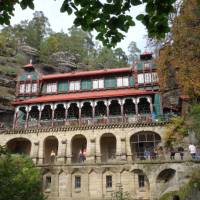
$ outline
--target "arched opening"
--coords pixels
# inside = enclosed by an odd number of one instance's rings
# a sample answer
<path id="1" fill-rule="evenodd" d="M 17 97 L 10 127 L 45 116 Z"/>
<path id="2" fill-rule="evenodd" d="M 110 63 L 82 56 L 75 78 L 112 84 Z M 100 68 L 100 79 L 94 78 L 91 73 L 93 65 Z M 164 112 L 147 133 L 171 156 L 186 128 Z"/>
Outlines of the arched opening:
<path id="1" fill-rule="evenodd" d="M 50 105 L 45 105 L 41 113 L 41 118 L 40 125 L 43 126 L 51 126 L 52 120 L 52 110 Z"/>
<path id="2" fill-rule="evenodd" d="M 138 113 L 141 114 L 150 114 L 151 113 L 150 108 L 150 104 L 147 99 L 148 98 L 140 98 L 140 100 L 138 104 Z"/>
<path id="3" fill-rule="evenodd" d="M 80 163 L 85 161 L 87 154 L 87 141 L 85 137 L 86 136 L 80 135 L 75 135 L 72 139 L 71 147 L 72 151 L 72 163 Z"/>
<path id="4" fill-rule="evenodd" d="M 135 134 L 131 136 L 130 140 L 131 150 L 133 157 L 133 159 L 142 159 L 140 160 L 149 159 L 156 159 L 157 155 L 155 150 L 157 146 L 161 141 L 161 137 L 156 133 L 149 131 L 144 131 Z"/>
<path id="5" fill-rule="evenodd" d="M 92 107 L 90 102 L 84 102 L 83 107 L 81 109 L 81 117 L 86 118 L 92 118 Z"/>
<path id="6" fill-rule="evenodd" d="M 111 133 L 106 133 L 102 135 L 100 140 L 101 156 L 101 160 L 102 162 L 106 162 L 113 161 L 115 159 L 116 153 L 116 137 Z"/>
<path id="7" fill-rule="evenodd" d="M 17 120 L 16 118 L 17 123 L 17 127 L 20 128 L 24 128 L 25 126 L 27 111 L 26 113 L 26 108 L 24 107 L 20 107 L 18 112 L 17 115 Z"/>
<path id="8" fill-rule="evenodd" d="M 58 139 L 54 136 L 51 136 L 47 137 L 44 141 L 44 163 L 46 164 L 50 164 L 55 162 L 56 160 L 56 158 L 58 150 Z"/>
<path id="9" fill-rule="evenodd" d="M 63 104 L 58 104 L 55 110 L 54 115 L 54 123 L 56 126 L 63 125 L 64 125 L 65 117 L 65 111 L 66 113 L 65 108 Z"/>
<path id="10" fill-rule="evenodd" d="M 124 105 L 123 106 L 124 114 L 127 115 L 132 115 L 136 114 L 135 105 L 136 104 L 134 104 L 132 99 L 126 99 Z"/>
<path id="11" fill-rule="evenodd" d="M 13 154 L 21 154 L 30 155 L 31 147 L 31 143 L 28 139 L 24 138 L 15 138 L 7 142 L 7 145 L 6 145 L 9 151 Z"/>
<path id="12" fill-rule="evenodd" d="M 95 107 L 95 115 L 96 117 L 105 116 L 107 115 L 106 110 L 106 106 L 104 102 L 105 101 L 98 101 L 96 106 Z"/>
<path id="13" fill-rule="evenodd" d="M 98 101 L 95 107 L 95 123 L 99 124 L 103 124 L 107 122 L 107 109 L 105 104 L 104 101 Z"/>
<path id="14" fill-rule="evenodd" d="M 76 125 L 78 123 L 79 117 L 79 109 L 77 105 L 77 103 L 71 103 L 69 108 L 68 109 L 68 114 L 67 119 L 68 117 L 68 123 L 71 125 Z"/>
<path id="15" fill-rule="evenodd" d="M 32 106 L 30 111 L 29 114 L 29 120 L 28 125 L 29 127 L 33 127 L 37 126 L 38 121 L 39 117 L 39 111 L 38 106 Z"/>
<path id="16" fill-rule="evenodd" d="M 170 169 L 166 169 L 162 171 L 161 171 L 157 177 L 156 182 L 160 184 L 161 183 L 166 183 L 172 179 L 175 175 L 176 174 L 176 170 L 169 168 Z"/>
<path id="17" fill-rule="evenodd" d="M 110 105 L 109 106 L 109 115 L 112 116 L 117 116 L 121 115 L 121 107 L 118 101 L 119 100 L 112 100 Z"/>

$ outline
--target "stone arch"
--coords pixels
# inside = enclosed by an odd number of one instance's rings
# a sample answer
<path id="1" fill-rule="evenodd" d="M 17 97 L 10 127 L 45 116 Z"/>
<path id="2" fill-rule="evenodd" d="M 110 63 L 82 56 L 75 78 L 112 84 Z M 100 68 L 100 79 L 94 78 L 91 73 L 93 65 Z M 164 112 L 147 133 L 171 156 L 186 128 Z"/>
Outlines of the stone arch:
<path id="1" fill-rule="evenodd" d="M 147 159 L 151 158 L 152 159 L 156 159 L 157 156 L 156 151 L 155 151 L 158 145 L 161 141 L 161 137 L 158 133 L 151 131 L 139 131 L 141 132 L 134 133 L 130 138 L 130 142 L 131 152 L 133 156 L 133 160 L 138 159 L 144 160 L 142 159 Z"/>
<path id="2" fill-rule="evenodd" d="M 170 191 L 174 191 L 174 189 L 177 189 L 176 179 L 174 179 L 174 178 L 176 174 L 176 170 L 171 168 L 166 168 L 159 172 L 158 176 L 156 178 L 156 187 L 157 187 L 159 192 L 158 193 L 159 195 L 157 196 L 162 196 L 162 194 L 163 194 L 167 191 L 172 190 Z"/>
<path id="3" fill-rule="evenodd" d="M 72 162 L 75 163 L 79 162 L 83 162 L 85 161 L 87 154 L 87 140 L 85 136 L 81 134 L 78 134 L 74 136 L 71 141 L 72 158 Z M 85 153 L 86 155 L 84 155 Z"/>
<path id="4" fill-rule="evenodd" d="M 54 136 L 49 136 L 45 138 L 43 146 L 44 146 L 44 163 L 53 163 L 55 162 L 58 151 L 58 143 L 59 145 L 58 139 Z"/>
<path id="5" fill-rule="evenodd" d="M 175 176 L 176 172 L 176 170 L 171 168 L 167 168 L 167 169 L 162 170 L 158 175 L 156 179 L 156 183 L 161 183 L 161 182 L 165 183 L 169 181 Z"/>
<path id="6" fill-rule="evenodd" d="M 6 145 L 9 151 L 14 154 L 21 154 L 30 155 L 31 149 L 31 141 L 29 139 L 21 137 L 17 138 L 14 138 L 10 140 L 6 143 Z"/>
<path id="7" fill-rule="evenodd" d="M 110 133 L 105 133 L 101 136 L 100 141 L 100 146 L 101 156 L 101 160 L 102 162 L 106 162 L 114 160 L 116 155 L 116 138 L 114 134 Z"/>

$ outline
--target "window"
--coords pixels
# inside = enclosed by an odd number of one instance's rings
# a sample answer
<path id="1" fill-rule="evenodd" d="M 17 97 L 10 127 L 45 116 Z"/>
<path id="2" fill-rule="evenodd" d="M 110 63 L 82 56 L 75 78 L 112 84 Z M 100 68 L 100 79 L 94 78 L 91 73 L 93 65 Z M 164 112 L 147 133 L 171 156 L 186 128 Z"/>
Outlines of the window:
<path id="1" fill-rule="evenodd" d="M 81 188 L 81 177 L 79 176 L 75 176 L 75 189 Z"/>
<path id="2" fill-rule="evenodd" d="M 151 77 L 151 73 L 146 73 L 144 74 L 145 82 L 146 83 L 151 83 L 152 82 Z"/>
<path id="3" fill-rule="evenodd" d="M 144 82 L 144 74 L 138 74 L 138 84 L 143 84 Z"/>
<path id="4" fill-rule="evenodd" d="M 47 176 L 45 182 L 45 189 L 50 189 L 51 187 L 51 176 Z"/>
<path id="5" fill-rule="evenodd" d="M 53 93 L 57 92 L 57 83 L 48 83 L 47 86 L 47 93 Z"/>
<path id="6" fill-rule="evenodd" d="M 106 186 L 107 188 L 111 188 L 112 186 L 112 177 L 113 176 L 110 175 L 106 176 Z"/>
<path id="7" fill-rule="evenodd" d="M 32 86 L 32 93 L 36 93 L 37 91 L 37 83 L 33 83 Z"/>
<path id="8" fill-rule="evenodd" d="M 121 87 L 128 86 L 129 85 L 129 81 L 128 77 L 118 77 L 117 80 L 117 87 Z"/>
<path id="9" fill-rule="evenodd" d="M 138 176 L 138 180 L 139 188 L 141 188 L 145 186 L 145 176 L 140 174 Z"/>
<path id="10" fill-rule="evenodd" d="M 93 85 L 93 89 L 99 89 L 104 88 L 104 80 L 102 79 L 95 79 L 97 80 L 93 80 L 93 84 L 91 85 Z"/>
<path id="11" fill-rule="evenodd" d="M 29 83 L 30 84 L 26 84 L 25 87 L 25 93 L 30 93 L 31 91 L 31 84 Z"/>
<path id="12" fill-rule="evenodd" d="M 152 82 L 158 82 L 158 77 L 157 72 L 153 72 L 155 73 L 152 73 Z"/>
<path id="13" fill-rule="evenodd" d="M 149 69 L 150 67 L 150 63 L 144 63 L 144 69 Z"/>
<path id="14" fill-rule="evenodd" d="M 25 84 L 20 84 L 19 94 L 20 93 L 21 94 L 25 92 Z"/>
<path id="15" fill-rule="evenodd" d="M 69 90 L 71 91 L 75 91 L 80 90 L 80 81 L 71 81 L 69 85 Z"/>

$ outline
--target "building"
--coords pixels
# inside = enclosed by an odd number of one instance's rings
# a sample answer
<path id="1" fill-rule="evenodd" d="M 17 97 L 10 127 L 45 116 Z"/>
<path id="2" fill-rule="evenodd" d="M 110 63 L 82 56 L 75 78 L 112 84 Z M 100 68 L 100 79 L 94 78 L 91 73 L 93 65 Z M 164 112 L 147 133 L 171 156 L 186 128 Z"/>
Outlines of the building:
<path id="1" fill-rule="evenodd" d="M 162 150 L 166 120 L 163 116 L 156 69 L 151 54 L 143 54 L 140 61 L 130 68 L 121 68 L 92 71 L 81 71 L 59 74 L 41 75 L 32 64 L 26 65 L 18 77 L 16 89 L 15 112 L 12 129 L 1 134 L 0 143 L 6 145 L 14 153 L 21 153 L 30 155 L 37 166 L 41 168 L 43 176 L 43 189 L 49 200 L 96 199 L 109 199 L 114 191 L 122 185 L 124 192 L 128 192 L 133 199 L 157 199 L 165 192 L 177 188 L 178 180 L 186 171 L 193 170 L 197 165 L 188 166 L 185 162 L 169 163 L 167 154 Z"/>

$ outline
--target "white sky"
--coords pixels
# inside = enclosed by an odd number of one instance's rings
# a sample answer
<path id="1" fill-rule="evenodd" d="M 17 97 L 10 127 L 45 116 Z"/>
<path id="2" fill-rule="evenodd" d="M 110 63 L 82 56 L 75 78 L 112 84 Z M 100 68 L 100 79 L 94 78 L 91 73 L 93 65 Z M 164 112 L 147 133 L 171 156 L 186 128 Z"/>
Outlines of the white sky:
<path id="1" fill-rule="evenodd" d="M 20 6 L 16 6 L 16 11 L 15 9 L 14 15 L 11 19 L 11 25 L 17 24 L 21 21 L 26 19 L 31 20 L 33 16 L 34 11 L 43 11 L 44 15 L 49 19 L 49 22 L 53 31 L 58 32 L 62 30 L 65 32 L 73 25 L 74 16 L 70 15 L 70 16 L 65 13 L 61 13 L 60 10 L 63 0 L 34 0 L 35 8 L 36 9 L 32 10 L 28 8 L 24 10 L 21 9 Z M 136 42 L 138 47 L 143 51 L 144 51 L 146 45 L 146 41 L 144 37 L 147 33 L 145 27 L 140 23 L 142 22 L 134 21 L 136 22 L 136 26 L 130 28 L 124 40 L 116 46 L 123 48 L 122 49 L 128 53 L 127 50 L 128 46 L 131 41 L 135 41 Z M 133 18 L 142 12 L 144 12 L 144 6 L 138 6 L 137 8 L 135 7 L 132 8 L 130 13 Z M 95 35 L 95 31 L 91 34 Z"/>

